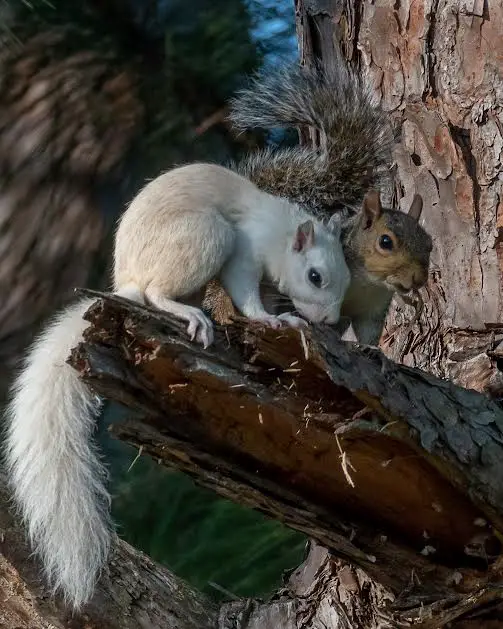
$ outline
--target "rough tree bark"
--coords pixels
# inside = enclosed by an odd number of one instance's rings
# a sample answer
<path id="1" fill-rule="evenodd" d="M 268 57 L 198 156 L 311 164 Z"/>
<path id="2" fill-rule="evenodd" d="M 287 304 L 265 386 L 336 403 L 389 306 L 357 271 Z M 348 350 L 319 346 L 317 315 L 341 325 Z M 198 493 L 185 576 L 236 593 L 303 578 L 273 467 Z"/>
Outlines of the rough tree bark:
<path id="1" fill-rule="evenodd" d="M 333 53 L 334 40 L 342 41 L 348 58 L 357 66 L 368 70 L 384 106 L 394 117 L 401 132 L 401 140 L 395 151 L 397 174 L 394 195 L 405 209 L 415 191 L 420 191 L 426 201 L 422 220 L 435 239 L 434 263 L 436 267 L 425 292 L 426 308 L 417 326 L 406 326 L 401 307 L 392 308 L 382 340 L 382 348 L 393 360 L 416 366 L 465 386 L 503 397 L 503 379 L 501 368 L 503 353 L 503 215 L 502 207 L 503 113 L 502 101 L 503 85 L 503 2 L 475 0 L 296 0 L 298 30 L 303 61 L 309 64 L 315 56 L 327 64 Z"/>
<path id="2" fill-rule="evenodd" d="M 277 616 L 274 626 L 266 623 L 272 607 L 260 606 L 261 624 L 250 621 L 244 627 L 308 628 L 310 614 L 334 629 L 406 626 L 442 626 L 467 614 L 479 613 L 502 598 L 500 532 L 503 528 L 502 456 L 503 452 L 503 408 L 485 396 L 389 361 L 379 352 L 341 342 L 330 329 L 314 327 L 301 342 L 295 331 L 277 332 L 244 325 L 240 319 L 227 329 L 218 330 L 215 348 L 205 351 L 186 340 L 183 323 L 110 297 L 92 308 L 87 316 L 93 325 L 70 361 L 96 391 L 135 410 L 136 418 L 114 427 L 114 434 L 138 446 L 162 464 L 176 466 L 216 492 L 257 509 L 308 535 L 340 558 L 335 564 L 326 554 L 312 581 L 303 583 L 312 596 L 288 596 L 293 618 Z M 496 608 L 482 619 L 503 619 Z M 330 593 L 328 610 L 321 604 L 328 589 Z"/>

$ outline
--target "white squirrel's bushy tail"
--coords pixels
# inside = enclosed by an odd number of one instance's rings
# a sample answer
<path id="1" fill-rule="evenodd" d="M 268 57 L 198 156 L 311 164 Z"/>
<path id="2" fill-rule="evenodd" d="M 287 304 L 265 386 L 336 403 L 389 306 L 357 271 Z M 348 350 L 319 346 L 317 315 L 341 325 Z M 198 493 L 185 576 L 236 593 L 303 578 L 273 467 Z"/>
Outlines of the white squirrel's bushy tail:
<path id="1" fill-rule="evenodd" d="M 81 318 L 95 300 L 86 298 L 69 307 L 53 320 L 35 342 L 13 387 L 12 398 L 6 413 L 7 429 L 5 455 L 7 469 L 15 500 L 26 525 L 32 546 L 41 557 L 47 578 L 54 591 L 61 590 L 67 602 L 77 609 L 90 598 L 100 571 L 107 558 L 113 529 L 109 512 L 110 497 L 106 488 L 107 473 L 93 440 L 100 403 L 99 398 L 80 380 L 77 372 L 65 362 L 82 337 L 82 333 L 89 324 Z"/>

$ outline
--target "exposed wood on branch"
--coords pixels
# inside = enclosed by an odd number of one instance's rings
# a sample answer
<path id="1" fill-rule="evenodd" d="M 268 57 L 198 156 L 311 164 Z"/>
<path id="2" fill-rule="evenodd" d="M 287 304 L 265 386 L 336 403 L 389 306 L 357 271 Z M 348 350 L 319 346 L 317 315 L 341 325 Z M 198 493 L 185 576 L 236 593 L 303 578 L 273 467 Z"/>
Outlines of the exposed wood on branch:
<path id="1" fill-rule="evenodd" d="M 133 409 L 137 417 L 113 427 L 113 432 L 164 464 L 179 468 L 221 495 L 255 508 L 309 535 L 339 556 L 357 565 L 396 597 L 407 591 L 418 604 L 454 597 L 500 578 L 498 529 L 502 530 L 503 497 L 501 473 L 503 409 L 487 397 L 474 391 L 468 391 L 417 370 L 391 363 L 379 351 L 340 341 L 330 328 L 314 327 L 305 332 L 305 343 L 296 330 L 273 331 L 238 319 L 232 326 L 217 329 L 215 345 L 207 351 L 187 340 L 183 324 L 166 315 L 112 296 L 102 296 L 85 317 L 93 323 L 85 335 L 86 341 L 74 351 L 71 362 L 95 390 Z"/>

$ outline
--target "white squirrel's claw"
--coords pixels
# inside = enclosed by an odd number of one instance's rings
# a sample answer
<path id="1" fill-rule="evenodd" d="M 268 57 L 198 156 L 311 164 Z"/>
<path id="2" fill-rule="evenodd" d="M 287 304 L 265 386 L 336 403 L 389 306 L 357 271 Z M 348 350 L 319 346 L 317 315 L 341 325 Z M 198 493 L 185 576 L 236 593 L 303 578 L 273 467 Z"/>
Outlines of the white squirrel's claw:
<path id="1" fill-rule="evenodd" d="M 179 319 L 188 323 L 187 332 L 191 341 L 195 341 L 202 344 L 206 348 L 214 341 L 213 324 L 211 320 L 205 315 L 201 309 L 190 305 L 181 303 L 164 297 L 157 289 L 150 292 L 146 292 L 146 297 L 150 303 L 159 309 L 174 316 Z"/>
<path id="2" fill-rule="evenodd" d="M 280 319 L 284 322 L 290 327 L 299 328 L 307 327 L 308 323 L 306 320 L 291 314 L 292 313 L 283 313 L 278 315 L 278 319 Z"/>
<path id="3" fill-rule="evenodd" d="M 197 341 L 203 344 L 204 350 L 208 347 L 213 343 L 214 339 L 214 335 L 213 326 L 210 320 L 206 323 L 210 324 L 203 327 L 196 336 Z"/>
<path id="4" fill-rule="evenodd" d="M 289 313 L 284 313 L 278 316 L 274 315 L 265 315 L 257 317 L 253 317 L 253 320 L 261 322 L 275 329 L 283 328 L 285 325 L 297 328 L 304 327 L 308 324 L 304 319 L 295 316 Z"/>
<path id="5" fill-rule="evenodd" d="M 274 315 L 264 314 L 265 315 L 255 316 L 250 318 L 251 320 L 259 322 L 269 326 L 273 328 L 273 329 L 277 329 L 282 328 L 283 324 L 282 320 L 278 317 Z"/>
<path id="6" fill-rule="evenodd" d="M 191 340 L 202 344 L 205 349 L 213 343 L 214 338 L 213 325 L 211 321 L 203 312 L 196 308 L 186 313 L 186 319 L 188 322 L 187 332 Z"/>

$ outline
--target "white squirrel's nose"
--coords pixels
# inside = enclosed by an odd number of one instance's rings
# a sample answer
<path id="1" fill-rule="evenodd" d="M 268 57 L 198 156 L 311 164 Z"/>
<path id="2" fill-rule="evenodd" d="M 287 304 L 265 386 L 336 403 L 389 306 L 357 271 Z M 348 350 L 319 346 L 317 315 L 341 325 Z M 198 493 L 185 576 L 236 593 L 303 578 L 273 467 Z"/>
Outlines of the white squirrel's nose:
<path id="1" fill-rule="evenodd" d="M 340 305 L 336 307 L 338 308 L 333 309 L 327 314 L 323 317 L 322 322 L 323 323 L 331 325 L 338 323 L 338 322 L 340 318 Z"/>

